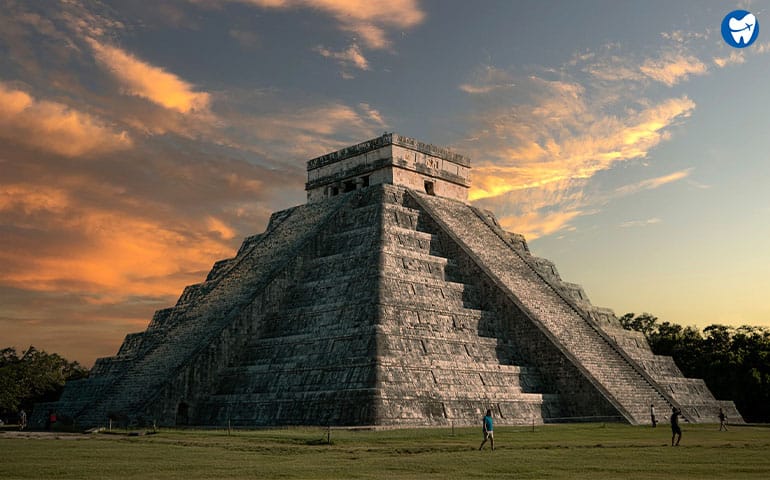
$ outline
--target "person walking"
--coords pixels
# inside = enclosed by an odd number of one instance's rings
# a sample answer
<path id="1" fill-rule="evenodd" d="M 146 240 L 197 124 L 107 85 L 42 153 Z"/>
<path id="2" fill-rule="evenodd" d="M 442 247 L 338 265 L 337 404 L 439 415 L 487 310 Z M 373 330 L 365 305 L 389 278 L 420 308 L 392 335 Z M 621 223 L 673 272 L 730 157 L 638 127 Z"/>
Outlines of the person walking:
<path id="1" fill-rule="evenodd" d="M 26 413 L 22 408 L 19 413 L 19 430 L 23 430 L 26 428 L 27 424 L 27 415 Z"/>
<path id="2" fill-rule="evenodd" d="M 671 426 L 672 432 L 672 440 L 671 442 L 672 446 L 678 446 L 680 442 L 682 435 L 682 431 L 679 425 L 679 416 L 681 416 L 681 411 L 676 407 L 672 407 L 672 413 L 670 419 Z M 676 444 L 674 442 L 676 436 Z"/>
<path id="3" fill-rule="evenodd" d="M 650 409 L 651 423 L 653 428 L 655 428 L 657 424 L 656 416 L 655 413 L 655 409 L 654 404 L 652 404 L 650 405 Z"/>
<path id="4" fill-rule="evenodd" d="M 491 409 L 488 409 L 482 421 L 483 433 L 483 439 L 479 448 L 481 451 L 488 439 L 491 445 L 491 448 L 494 452 L 494 444 L 493 421 L 492 416 Z"/>
<path id="5" fill-rule="evenodd" d="M 719 431 L 727 431 L 727 418 L 722 408 L 720 408 L 719 411 L 718 416 L 720 423 L 720 427 Z"/>

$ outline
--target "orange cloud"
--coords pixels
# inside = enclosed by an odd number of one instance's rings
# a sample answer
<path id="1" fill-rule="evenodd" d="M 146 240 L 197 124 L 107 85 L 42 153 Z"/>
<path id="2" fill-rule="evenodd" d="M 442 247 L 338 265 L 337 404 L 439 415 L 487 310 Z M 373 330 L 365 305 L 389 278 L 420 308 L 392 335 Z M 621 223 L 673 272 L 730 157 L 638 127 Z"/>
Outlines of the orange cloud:
<path id="1" fill-rule="evenodd" d="M 425 17 L 425 13 L 420 9 L 416 0 L 236 0 L 241 2 L 258 6 L 264 8 L 285 9 L 294 8 L 308 8 L 322 11 L 330 15 L 335 19 L 342 30 L 353 33 L 359 37 L 367 47 L 377 49 L 389 48 L 390 43 L 386 35 L 386 29 L 395 29 L 402 30 L 411 28 L 421 23 Z"/>
<path id="2" fill-rule="evenodd" d="M 210 98 L 210 93 L 194 91 L 192 85 L 173 74 L 167 72 L 161 68 L 151 65 L 116 47 L 101 43 L 89 37 L 88 42 L 94 51 L 97 61 L 111 73 L 118 81 L 126 94 L 141 97 L 165 108 L 185 114 L 194 113 L 205 113 L 209 110 Z"/>
<path id="3" fill-rule="evenodd" d="M 628 81 L 641 84 L 650 79 L 671 86 L 686 80 L 692 75 L 703 75 L 708 73 L 708 66 L 694 54 L 688 44 L 692 40 L 703 38 L 701 34 L 694 34 L 679 32 L 668 34 L 662 34 L 663 38 L 677 43 L 656 56 L 641 59 L 632 57 L 621 52 L 614 52 L 619 47 L 607 46 L 608 50 L 599 55 L 593 53 L 573 56 L 570 66 L 577 67 L 589 74 L 595 79 L 605 82 L 602 86 L 605 91 L 618 87 L 623 88 L 628 88 Z M 718 60 L 714 62 L 718 64 L 723 60 Z"/>
<path id="4" fill-rule="evenodd" d="M 533 188 L 568 179 L 585 179 L 612 167 L 615 163 L 643 157 L 666 137 L 665 129 L 681 118 L 689 116 L 696 104 L 686 97 L 671 99 L 623 119 L 610 116 L 594 116 L 583 100 L 562 103 L 558 95 L 554 104 L 549 100 L 540 105 L 527 108 L 518 115 L 491 116 L 485 122 L 493 124 L 498 135 L 520 144 L 512 146 L 505 144 L 485 148 L 485 155 L 498 159 L 496 163 L 474 167 L 469 200 L 475 200 L 498 196 L 514 190 Z M 582 132 L 558 132 L 562 125 L 575 124 L 582 120 L 587 122 Z M 531 124 L 532 119 L 542 119 L 542 124 Z M 564 91 L 566 86 L 556 84 L 555 89 Z M 528 118 L 527 123 L 521 124 L 520 118 Z"/>
<path id="5" fill-rule="evenodd" d="M 276 197 L 270 186 L 286 185 L 291 175 L 261 168 L 240 160 L 218 158 L 214 162 L 205 155 L 187 151 L 180 155 L 172 149 L 155 148 L 156 157 L 134 150 L 121 155 L 98 157 L 105 162 L 63 162 L 56 155 L 5 148 L 9 143 L 0 140 L 0 149 L 6 152 L 14 168 L 3 169 L 0 175 L 0 224 L 4 225 L 0 241 L 0 326 L 8 343 L 24 349 L 31 343 L 89 364 L 96 355 L 113 354 L 125 333 L 140 330 L 148 324 L 154 310 L 172 305 L 187 285 L 201 282 L 215 261 L 234 256 L 241 237 L 261 231 L 268 216 L 277 209 L 270 199 Z"/>
<path id="6" fill-rule="evenodd" d="M 65 252 L 55 249 L 30 255 L 24 260 L 25 268 L 9 268 L 1 284 L 22 289 L 44 291 L 56 291 L 64 285 L 75 286 L 80 285 L 101 297 L 113 299 L 133 295 L 145 295 L 150 292 L 155 295 L 178 295 L 185 284 L 201 281 L 200 272 L 208 270 L 214 261 L 234 254 L 230 241 L 236 236 L 235 231 L 220 220 L 213 217 L 206 218 L 203 225 L 171 225 L 163 220 L 79 204 L 65 189 L 17 184 L 0 189 L 0 213 L 21 207 L 26 212 L 48 213 L 46 228 L 50 231 L 66 232 L 67 237 L 81 238 Z M 0 251 L 0 265 L 15 264 L 14 251 Z M 212 230 L 217 237 L 193 233 Z"/>
<path id="7" fill-rule="evenodd" d="M 55 231 L 63 232 L 68 237 L 81 237 L 80 242 L 61 248 L 52 248 L 26 257 L 23 266 L 8 269 L 1 284 L 15 288 L 44 292 L 56 292 L 64 289 L 70 292 L 83 292 L 90 301 L 102 303 L 114 303 L 138 295 L 167 296 L 171 298 L 179 295 L 185 285 L 201 282 L 215 260 L 232 256 L 235 250 L 229 241 L 236 233 L 215 219 L 216 237 L 194 233 L 206 230 L 206 225 L 211 225 L 212 219 L 207 220 L 204 226 L 188 225 L 186 231 L 179 225 L 170 225 L 151 219 L 92 208 L 79 208 L 68 204 L 66 220 L 52 220 Z M 2 251 L 0 255 L 0 264 L 9 266 L 18 264 L 12 251 Z M 29 202 L 35 201 L 35 192 L 30 192 Z"/>
<path id="8" fill-rule="evenodd" d="M 31 215 L 39 211 L 56 213 L 60 213 L 64 211 L 68 204 L 68 198 L 66 192 L 55 187 L 40 187 L 31 185 L 17 184 L 11 184 L 9 185 L 0 185 L 0 212 L 7 211 L 14 211 L 21 212 L 25 215 Z"/>
<path id="9" fill-rule="evenodd" d="M 597 173 L 611 169 L 620 163 L 647 157 L 649 152 L 670 136 L 670 128 L 692 113 L 696 104 L 685 95 L 655 103 L 642 98 L 629 98 L 630 92 L 615 88 L 631 76 L 638 81 L 642 76 L 641 72 L 624 71 L 619 78 L 604 75 L 599 81 L 578 82 L 563 73 L 557 81 L 533 75 L 523 76 L 492 67 L 485 67 L 476 73 L 472 81 L 460 86 L 479 106 L 471 119 L 470 138 L 460 148 L 475 160 L 471 176 L 472 183 L 468 198 L 480 206 L 494 210 L 506 227 L 534 238 L 570 228 L 570 224 L 576 217 L 596 211 L 596 207 L 617 196 L 657 187 L 686 177 L 690 171 L 683 171 L 631 185 L 615 193 L 586 192 Z M 588 55 L 574 61 L 573 68 L 587 61 L 595 62 L 590 67 L 600 68 L 603 60 Z M 671 68 L 671 78 L 683 78 L 682 74 Z"/>
<path id="10" fill-rule="evenodd" d="M 639 67 L 641 72 L 648 77 L 652 79 L 663 83 L 669 86 L 673 86 L 680 81 L 685 80 L 691 75 L 701 75 L 707 73 L 707 66 L 697 58 L 691 55 L 684 55 L 669 52 L 656 59 L 648 59 Z"/>
<path id="11" fill-rule="evenodd" d="M 132 141 L 127 132 L 117 132 L 96 117 L 79 111 L 61 103 L 36 99 L 26 92 L 8 86 L 0 81 L 0 137 L 10 142 L 70 157 L 123 150 L 132 147 Z"/>
<path id="12" fill-rule="evenodd" d="M 576 217 L 592 213 L 593 209 L 589 207 L 591 200 L 584 192 L 588 179 L 581 179 L 567 178 L 512 191 L 493 197 L 482 199 L 476 202 L 480 207 L 494 210 L 500 219 L 501 223 L 505 229 L 523 234 L 530 240 L 562 230 L 571 228 L 569 223 Z"/>
<path id="13" fill-rule="evenodd" d="M 213 232 L 217 234 L 221 239 L 226 240 L 230 240 L 236 237 L 236 231 L 220 219 L 210 216 L 206 217 L 206 225 L 209 232 Z"/>
<path id="14" fill-rule="evenodd" d="M 583 214 L 579 209 L 574 211 L 554 212 L 543 214 L 539 212 L 530 212 L 526 214 L 518 216 L 507 216 L 500 218 L 500 222 L 503 228 L 508 231 L 512 231 L 524 235 L 528 241 L 562 230 L 569 225 L 569 221 Z"/>

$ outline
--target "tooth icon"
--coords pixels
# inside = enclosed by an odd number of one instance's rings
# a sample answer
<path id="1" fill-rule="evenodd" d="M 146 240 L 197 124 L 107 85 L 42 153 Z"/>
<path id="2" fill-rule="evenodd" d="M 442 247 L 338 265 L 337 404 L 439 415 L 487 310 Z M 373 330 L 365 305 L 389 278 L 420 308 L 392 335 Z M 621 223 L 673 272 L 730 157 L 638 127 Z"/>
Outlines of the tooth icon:
<path id="1" fill-rule="evenodd" d="M 754 15 L 748 12 L 742 19 L 730 18 L 729 23 L 729 27 L 732 37 L 736 44 L 748 45 L 752 38 L 754 33 L 756 23 L 756 19 Z"/>

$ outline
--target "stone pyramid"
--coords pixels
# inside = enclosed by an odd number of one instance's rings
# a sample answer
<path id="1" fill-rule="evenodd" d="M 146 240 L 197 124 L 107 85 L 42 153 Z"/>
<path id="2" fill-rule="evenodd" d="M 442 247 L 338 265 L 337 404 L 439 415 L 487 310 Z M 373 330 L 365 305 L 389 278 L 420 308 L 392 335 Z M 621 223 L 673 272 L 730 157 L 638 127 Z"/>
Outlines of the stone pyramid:
<path id="1" fill-rule="evenodd" d="M 620 421 L 634 424 L 649 423 L 649 405 L 654 404 L 662 418 L 673 405 L 681 408 L 689 422 L 714 422 L 718 408 L 724 408 L 732 422 L 741 418 L 731 401 L 716 401 L 702 380 L 685 378 L 670 357 L 654 356 L 641 333 L 623 330 L 613 312 L 592 306 L 580 286 L 562 282 L 552 262 L 532 256 L 523 237 L 503 230 L 492 214 L 466 204 L 471 162 L 461 155 L 396 134 L 385 135 L 308 161 L 307 204 L 273 214 L 264 233 L 246 238 L 235 257 L 217 262 L 203 283 L 186 287 L 176 306 L 156 312 L 146 331 L 127 335 L 116 356 L 97 360 L 88 379 L 68 383 L 58 403 L 37 406 L 36 416 L 51 407 L 83 426 L 103 425 L 111 418 L 135 424 L 216 426 L 323 425 L 412 426 L 476 424 L 489 407 L 501 424 L 579 421 Z"/>

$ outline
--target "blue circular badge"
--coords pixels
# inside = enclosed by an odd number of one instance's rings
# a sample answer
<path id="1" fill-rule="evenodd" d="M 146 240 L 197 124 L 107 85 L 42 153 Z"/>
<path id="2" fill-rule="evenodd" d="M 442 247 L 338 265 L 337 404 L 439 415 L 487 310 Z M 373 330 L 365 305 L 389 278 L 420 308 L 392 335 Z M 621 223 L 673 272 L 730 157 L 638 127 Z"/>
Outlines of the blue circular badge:
<path id="1" fill-rule="evenodd" d="M 744 10 L 735 10 L 726 15 L 723 20 L 721 26 L 721 31 L 724 41 L 729 45 L 736 48 L 744 48 L 749 46 L 754 43 L 758 36 L 759 30 L 759 23 L 755 16 L 749 12 Z"/>

